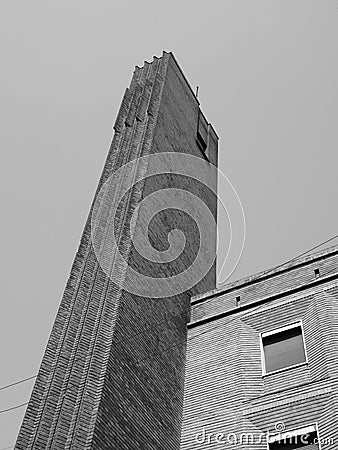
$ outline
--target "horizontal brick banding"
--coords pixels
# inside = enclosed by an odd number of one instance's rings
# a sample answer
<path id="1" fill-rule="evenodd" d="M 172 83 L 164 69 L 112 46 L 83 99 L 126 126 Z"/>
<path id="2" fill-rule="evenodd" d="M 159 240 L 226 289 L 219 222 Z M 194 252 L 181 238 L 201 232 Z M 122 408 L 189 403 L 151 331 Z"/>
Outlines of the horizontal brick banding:
<path id="1" fill-rule="evenodd" d="M 179 448 L 182 413 L 187 323 L 190 319 L 190 297 L 215 287 L 215 265 L 198 285 L 178 296 L 160 300 L 140 297 L 125 292 L 110 280 L 101 268 L 91 241 L 91 220 L 95 204 L 97 217 L 96 226 L 99 248 L 103 249 L 111 237 L 106 233 L 112 213 L 111 209 L 112 199 L 106 191 L 101 195 L 100 190 L 111 174 L 131 160 L 157 152 L 168 151 L 186 152 L 201 157 L 196 141 L 199 107 L 197 101 L 172 55 L 164 52 L 163 56 L 136 68 L 129 87 L 125 92 L 114 126 L 115 133 L 57 315 L 17 440 L 15 449 L 66 449 L 174 449 Z M 120 203 L 114 224 L 120 250 L 126 260 L 134 257 L 129 232 L 131 219 L 141 200 L 153 186 L 140 183 L 132 187 Z M 116 264 L 112 269 L 117 277 L 124 279 L 124 268 Z M 138 164 L 135 171 L 145 176 L 148 167 Z M 210 245 L 216 249 L 216 228 Z M 217 160 L 217 145 L 213 145 L 213 158 Z"/>
<path id="2" fill-rule="evenodd" d="M 332 440 L 322 448 L 336 449 L 338 440 L 337 422 L 338 418 L 338 308 L 337 254 L 338 247 L 332 248 L 296 261 L 269 274 L 265 272 L 201 296 L 196 296 L 197 302 L 192 301 L 192 317 L 194 321 L 190 325 L 188 334 L 186 371 L 181 449 L 205 448 L 195 440 L 203 430 L 214 436 L 218 433 L 229 434 L 253 433 L 256 437 L 261 433 L 276 433 L 275 426 L 276 422 L 284 422 L 285 432 L 317 423 L 320 437 Z M 301 365 L 284 369 L 278 372 L 263 375 L 260 334 L 302 321 L 307 357 L 307 362 Z M 245 450 L 267 449 L 266 440 L 259 444 L 242 443 L 238 448 Z M 210 448 L 233 448 L 233 444 L 224 442 L 216 444 L 214 440 Z M 236 307 L 236 297 L 240 297 L 240 307 Z M 319 268 L 319 275 L 314 271 Z"/>

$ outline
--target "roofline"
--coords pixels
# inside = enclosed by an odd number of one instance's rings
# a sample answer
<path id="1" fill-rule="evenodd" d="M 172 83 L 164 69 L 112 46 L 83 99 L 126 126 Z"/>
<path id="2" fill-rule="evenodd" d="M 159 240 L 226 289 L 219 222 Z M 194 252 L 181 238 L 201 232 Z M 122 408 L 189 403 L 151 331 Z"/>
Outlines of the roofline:
<path id="1" fill-rule="evenodd" d="M 203 294 L 199 294 L 191 298 L 191 304 L 194 305 L 201 303 L 212 298 L 220 296 L 260 282 L 275 277 L 279 275 L 293 270 L 298 267 L 306 266 L 312 263 L 338 254 L 338 245 L 336 245 L 311 254 L 310 255 L 294 259 L 287 263 L 277 266 L 274 268 L 265 270 L 244 278 L 235 281 L 207 292 Z"/>
<path id="2" fill-rule="evenodd" d="M 206 121 L 211 127 L 213 131 L 217 138 L 218 140 L 219 138 L 219 137 L 213 126 L 206 118 L 200 106 L 201 105 L 187 78 L 184 73 L 178 62 L 173 53 L 173 52 L 170 51 L 170 52 L 163 51 L 163 54 L 169 54 L 172 59 L 175 63 L 187 85 L 197 103 L 202 113 L 206 120 Z"/>
<path id="3" fill-rule="evenodd" d="M 187 324 L 188 329 L 208 323 L 231 315 L 240 312 L 244 311 L 281 298 L 304 291 L 335 280 L 338 280 L 338 271 L 337 273 L 331 274 L 325 277 L 319 278 L 311 282 L 308 282 L 302 285 L 291 288 L 284 291 L 261 298 L 229 310 L 224 311 L 219 313 L 196 320 Z"/>
<path id="4" fill-rule="evenodd" d="M 170 55 L 173 60 L 174 61 L 182 76 L 189 88 L 198 105 L 200 105 L 200 103 L 188 80 L 178 62 L 174 55 L 171 51 L 169 52 L 163 51 L 163 54 L 167 54 Z"/>

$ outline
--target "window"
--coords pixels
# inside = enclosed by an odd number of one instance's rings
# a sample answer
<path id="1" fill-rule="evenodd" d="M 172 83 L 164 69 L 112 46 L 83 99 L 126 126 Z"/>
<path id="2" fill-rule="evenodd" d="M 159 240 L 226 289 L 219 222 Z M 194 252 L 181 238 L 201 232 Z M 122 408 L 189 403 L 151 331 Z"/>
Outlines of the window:
<path id="1" fill-rule="evenodd" d="M 199 147 L 203 154 L 207 153 L 208 141 L 208 123 L 201 110 L 199 110 L 198 117 L 197 131 L 197 135 L 196 140 Z"/>
<path id="2" fill-rule="evenodd" d="M 320 450 L 317 428 L 316 424 L 311 426 L 308 426 L 301 429 L 295 430 L 288 432 L 281 433 L 277 435 L 273 436 L 270 435 L 268 439 L 268 450 L 289 450 L 300 449 L 307 450 Z"/>
<path id="3" fill-rule="evenodd" d="M 203 138 L 200 133 L 197 133 L 197 143 L 201 151 L 204 152 L 207 150 L 207 144 Z"/>
<path id="4" fill-rule="evenodd" d="M 306 362 L 306 354 L 303 336 L 302 324 L 299 322 L 270 332 L 264 333 L 261 336 L 263 371 L 263 375 L 278 371 L 283 369 L 301 364 Z"/>

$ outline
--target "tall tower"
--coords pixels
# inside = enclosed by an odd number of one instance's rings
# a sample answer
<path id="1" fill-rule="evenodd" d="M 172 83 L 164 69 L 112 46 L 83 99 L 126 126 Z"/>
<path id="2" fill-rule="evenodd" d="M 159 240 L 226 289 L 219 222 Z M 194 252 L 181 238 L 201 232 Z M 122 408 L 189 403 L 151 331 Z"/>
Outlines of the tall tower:
<path id="1" fill-rule="evenodd" d="M 217 135 L 200 110 L 198 101 L 172 54 L 164 52 L 162 57 L 135 69 L 130 86 L 126 91 L 114 127 L 115 132 L 85 227 L 18 437 L 15 449 L 79 449 L 120 449 L 179 449 L 182 416 L 187 326 L 190 316 L 190 297 L 215 288 L 216 272 L 216 235 Z M 208 207 L 209 217 L 198 222 L 201 205 L 194 205 L 195 198 Z M 140 248 L 146 241 L 155 252 L 157 257 L 147 259 Z M 164 205 L 153 196 L 163 192 Z M 188 190 L 191 197 L 182 201 Z M 178 254 L 170 258 L 170 249 Z M 185 270 L 195 264 L 196 270 Z"/>

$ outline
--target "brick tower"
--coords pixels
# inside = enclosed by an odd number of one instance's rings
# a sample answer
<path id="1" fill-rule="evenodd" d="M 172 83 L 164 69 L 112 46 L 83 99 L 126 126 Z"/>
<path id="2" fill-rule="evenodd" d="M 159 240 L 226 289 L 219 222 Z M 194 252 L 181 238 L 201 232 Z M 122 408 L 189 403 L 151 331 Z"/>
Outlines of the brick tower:
<path id="1" fill-rule="evenodd" d="M 199 103 L 172 54 L 164 52 L 162 56 L 135 69 L 130 86 L 126 91 L 114 127 L 115 133 L 63 296 L 16 443 L 16 450 L 33 449 L 98 449 L 133 449 L 166 450 L 179 449 L 182 415 L 186 341 L 186 325 L 190 318 L 190 297 L 215 288 L 216 270 L 215 262 L 198 282 L 184 291 L 155 298 L 125 289 L 116 280 L 126 278 L 125 266 L 114 262 L 109 269 L 118 276 L 113 277 L 103 268 L 92 240 L 93 212 L 99 198 L 98 217 L 97 221 L 99 232 L 104 231 L 105 215 L 118 192 L 118 187 L 99 195 L 110 176 L 127 163 L 144 156 L 168 153 L 193 156 L 204 163 L 203 175 L 216 188 L 216 174 L 210 167 L 217 164 L 217 135 L 200 110 Z M 196 179 L 169 170 L 156 176 L 147 164 L 137 163 L 134 168 L 143 175 L 152 174 L 144 182 L 137 181 L 122 199 L 115 214 L 114 231 L 120 252 L 129 265 L 161 281 L 183 271 L 185 264 L 194 262 L 200 245 L 201 232 L 208 231 L 209 239 L 207 247 L 216 253 L 216 222 L 197 229 L 185 212 L 176 207 L 159 213 L 152 218 L 149 230 L 149 240 L 158 251 L 166 250 L 167 237 L 173 229 L 179 228 L 185 235 L 187 252 L 184 257 L 175 259 L 172 265 L 164 261 L 156 263 L 142 259 L 132 242 L 133 233 L 138 232 L 147 209 L 139 207 L 142 200 L 156 191 L 174 187 L 178 189 L 175 195 L 179 202 L 181 189 L 188 189 L 201 198 L 216 219 L 217 200 L 211 189 L 201 186 Z M 194 170 L 193 165 L 187 163 L 187 169 Z M 184 168 L 184 157 L 180 165 Z"/>

